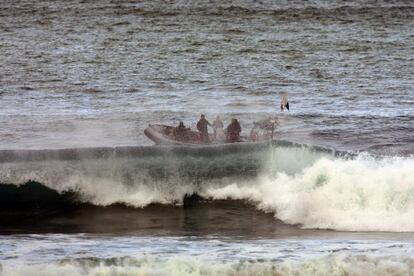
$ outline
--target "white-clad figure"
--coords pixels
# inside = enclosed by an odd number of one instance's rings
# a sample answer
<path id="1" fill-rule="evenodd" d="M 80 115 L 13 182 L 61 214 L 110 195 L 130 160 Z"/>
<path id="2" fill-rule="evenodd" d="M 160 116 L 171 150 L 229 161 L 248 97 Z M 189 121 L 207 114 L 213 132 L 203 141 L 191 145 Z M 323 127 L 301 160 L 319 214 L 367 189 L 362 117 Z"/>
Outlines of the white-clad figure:
<path id="1" fill-rule="evenodd" d="M 217 142 L 221 142 L 225 141 L 226 136 L 225 135 L 223 128 L 224 126 L 222 121 L 220 117 L 218 115 L 212 124 L 214 132 L 214 137 Z"/>
<path id="2" fill-rule="evenodd" d="M 283 94 L 280 105 L 281 112 L 282 110 L 283 112 L 285 107 L 288 111 L 289 109 L 288 95 L 287 94 Z"/>

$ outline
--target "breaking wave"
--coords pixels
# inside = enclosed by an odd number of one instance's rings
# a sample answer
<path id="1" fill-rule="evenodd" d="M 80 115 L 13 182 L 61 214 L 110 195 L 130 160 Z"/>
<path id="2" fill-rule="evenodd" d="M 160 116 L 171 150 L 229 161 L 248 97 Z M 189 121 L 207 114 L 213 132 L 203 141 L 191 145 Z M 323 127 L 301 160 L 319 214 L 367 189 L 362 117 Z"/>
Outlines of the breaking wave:
<path id="1" fill-rule="evenodd" d="M 103 206 L 119 203 L 134 207 L 144 207 L 153 203 L 181 205 L 186 197 L 194 194 L 210 200 L 248 200 L 261 210 L 274 213 L 276 218 L 288 224 L 297 224 L 304 228 L 355 231 L 377 231 L 410 232 L 414 230 L 414 159 L 410 157 L 376 157 L 368 154 L 348 155 L 326 149 L 283 142 L 271 144 L 249 145 L 234 145 L 215 147 L 189 147 L 167 148 L 148 147 L 52 150 L 46 151 L 0 151 L 0 186 L 2 190 L 1 207 L 14 206 L 16 201 L 29 198 L 33 201 L 52 202 L 77 202 Z"/>
<path id="2" fill-rule="evenodd" d="M 356 158 L 346 160 L 338 158 L 333 159 L 321 158 L 308 167 L 292 175 L 282 172 L 272 175 L 265 174 L 257 179 L 254 184 L 244 184 L 234 183 L 222 188 L 207 190 L 207 194 L 215 199 L 231 198 L 236 199 L 246 199 L 257 203 L 258 208 L 267 211 L 274 212 L 277 218 L 289 224 L 300 224 L 303 228 L 322 229 L 329 229 L 351 231 L 377 231 L 414 232 L 414 160 L 410 158 L 391 158 L 377 159 L 365 155 L 361 155 Z"/>

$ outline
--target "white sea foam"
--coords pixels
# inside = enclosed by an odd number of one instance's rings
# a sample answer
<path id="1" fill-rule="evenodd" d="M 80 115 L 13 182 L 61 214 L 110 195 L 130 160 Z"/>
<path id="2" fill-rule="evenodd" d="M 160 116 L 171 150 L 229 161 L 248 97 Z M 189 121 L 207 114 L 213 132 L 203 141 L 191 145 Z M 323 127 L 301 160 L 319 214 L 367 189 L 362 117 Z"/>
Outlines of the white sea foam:
<path id="1" fill-rule="evenodd" d="M 330 254 L 317 258 L 299 261 L 251 261 L 221 262 L 207 261 L 194 257 L 178 257 L 165 260 L 152 257 L 139 259 L 131 258 L 122 258 L 100 259 L 95 258 L 76 260 L 68 260 L 56 263 L 31 265 L 18 263 L 10 264 L 6 262 L 2 267 L 1 275 L 13 276 L 24 275 L 62 275 L 78 276 L 89 275 L 410 275 L 414 270 L 414 260 L 409 256 L 389 256 L 377 257 L 361 255 Z"/>
<path id="2" fill-rule="evenodd" d="M 276 217 L 289 224 L 299 224 L 306 228 L 318 228 L 351 231 L 392 231 L 399 232 L 414 231 L 414 160 L 410 158 L 387 158 L 377 159 L 367 156 L 361 156 L 353 160 L 334 159 L 320 158 L 312 165 L 293 175 L 289 175 L 283 172 L 279 172 L 274 176 L 264 175 L 260 177 L 253 183 L 234 183 L 218 189 L 214 188 L 208 189 L 205 195 L 215 199 L 246 199 L 256 203 L 259 209 L 274 212 Z"/>

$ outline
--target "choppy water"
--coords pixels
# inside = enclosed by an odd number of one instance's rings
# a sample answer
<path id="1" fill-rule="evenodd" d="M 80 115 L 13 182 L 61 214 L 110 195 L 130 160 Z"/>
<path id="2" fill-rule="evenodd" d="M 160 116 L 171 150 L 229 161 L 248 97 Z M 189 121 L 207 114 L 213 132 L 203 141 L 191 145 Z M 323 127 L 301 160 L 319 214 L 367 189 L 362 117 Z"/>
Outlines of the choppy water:
<path id="1" fill-rule="evenodd" d="M 402 154 L 412 153 L 413 116 L 414 112 L 413 71 L 414 8 L 411 1 L 226 1 L 101 1 L 25 1 L 1 2 L 0 58 L 2 62 L 0 110 L 1 126 L 0 139 L 2 148 L 48 148 L 150 144 L 141 131 L 147 124 L 156 122 L 176 124 L 180 119 L 193 127 L 201 111 L 211 118 L 219 113 L 228 121 L 231 116 L 239 117 L 246 130 L 255 119 L 277 114 L 280 93 L 289 92 L 292 109 L 289 116 L 283 116 L 279 137 L 349 149 Z"/>
<path id="2" fill-rule="evenodd" d="M 269 1 L 125 1 L 117 0 L 87 1 L 0 1 L 0 233 L 0 275 L 137 275 L 290 275 L 322 274 L 327 275 L 409 275 L 414 273 L 412 234 L 414 230 L 414 135 L 414 4 L 409 0 L 379 1 Z M 177 124 L 180 119 L 193 128 L 201 112 L 211 119 L 220 114 L 227 124 L 231 117 L 239 117 L 245 134 L 256 120 L 276 115 L 281 123 L 276 135 L 281 141 L 271 144 L 192 148 L 154 147 L 142 132 L 149 123 Z M 278 109 L 281 93 L 289 93 L 291 111 L 281 113 Z"/>

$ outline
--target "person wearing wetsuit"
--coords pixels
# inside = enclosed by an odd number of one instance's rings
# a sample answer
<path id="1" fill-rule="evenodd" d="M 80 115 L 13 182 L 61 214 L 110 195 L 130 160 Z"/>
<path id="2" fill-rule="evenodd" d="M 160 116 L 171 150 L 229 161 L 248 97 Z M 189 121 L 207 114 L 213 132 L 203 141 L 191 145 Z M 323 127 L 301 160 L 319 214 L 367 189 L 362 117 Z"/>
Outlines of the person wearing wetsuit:
<path id="1" fill-rule="evenodd" d="M 227 130 L 227 141 L 231 143 L 239 142 L 240 140 L 241 127 L 238 121 L 238 120 L 233 118 L 231 124 L 228 125 Z"/>
<path id="2" fill-rule="evenodd" d="M 204 114 L 202 114 L 200 119 L 197 124 L 197 128 L 200 133 L 200 138 L 201 142 L 205 143 L 209 143 L 208 126 L 212 126 L 213 125 L 209 123 Z"/>
<path id="3" fill-rule="evenodd" d="M 186 135 L 188 130 L 185 126 L 183 122 L 181 120 L 178 126 L 174 128 L 174 135 L 177 140 L 181 141 L 185 141 L 187 139 L 187 135 Z"/>

